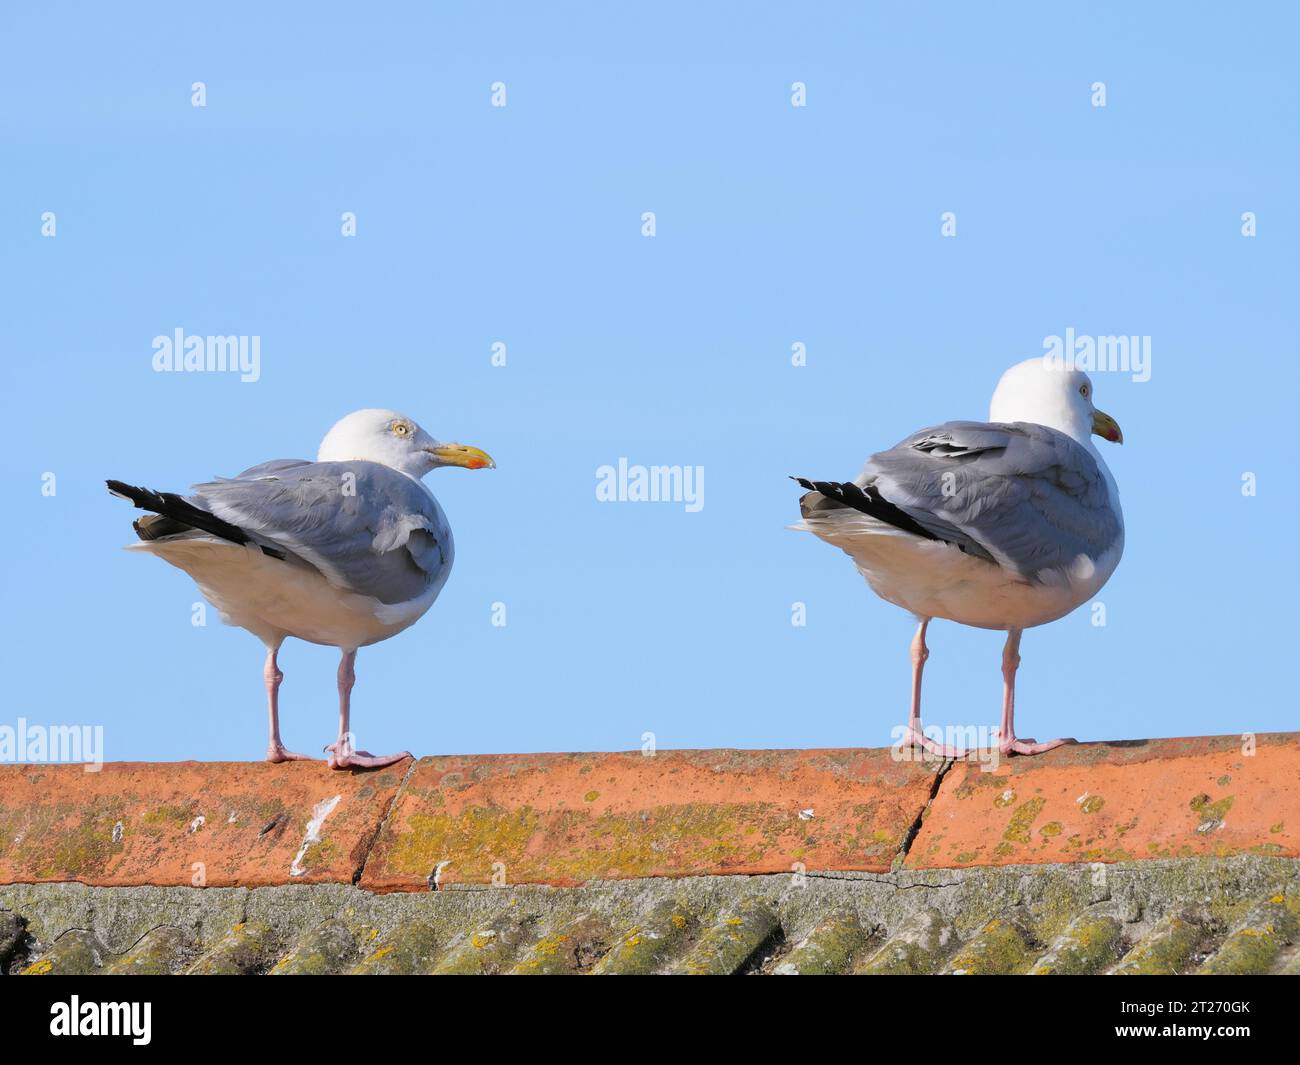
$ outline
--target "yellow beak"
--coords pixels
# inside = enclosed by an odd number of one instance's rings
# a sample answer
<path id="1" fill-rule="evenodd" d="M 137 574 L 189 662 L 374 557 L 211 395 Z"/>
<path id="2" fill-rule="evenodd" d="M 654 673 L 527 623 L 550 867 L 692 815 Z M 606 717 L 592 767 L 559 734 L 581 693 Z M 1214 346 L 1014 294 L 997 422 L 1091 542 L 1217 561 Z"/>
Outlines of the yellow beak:
<path id="1" fill-rule="evenodd" d="M 1092 422 L 1092 433 L 1099 436 L 1108 441 L 1123 444 L 1123 436 L 1119 425 L 1111 416 L 1099 410 L 1094 410 Z"/>
<path id="2" fill-rule="evenodd" d="M 495 468 L 495 462 L 488 454 L 476 447 L 455 443 L 447 443 L 428 449 L 442 464 L 472 469 Z"/>

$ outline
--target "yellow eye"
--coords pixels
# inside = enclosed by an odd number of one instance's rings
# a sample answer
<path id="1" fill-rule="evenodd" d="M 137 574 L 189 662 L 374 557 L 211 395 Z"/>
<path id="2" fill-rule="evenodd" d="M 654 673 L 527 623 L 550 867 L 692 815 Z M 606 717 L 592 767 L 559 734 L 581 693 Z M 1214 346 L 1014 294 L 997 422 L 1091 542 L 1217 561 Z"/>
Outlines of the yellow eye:
<path id="1" fill-rule="evenodd" d="M 1082 397 L 1088 398 L 1090 390 L 1088 385 L 1086 383 L 1080 386 L 1079 392 Z"/>
<path id="2" fill-rule="evenodd" d="M 405 436 L 409 434 L 410 430 L 410 426 L 405 423 L 397 422 L 392 427 L 392 432 L 399 436 Z"/>

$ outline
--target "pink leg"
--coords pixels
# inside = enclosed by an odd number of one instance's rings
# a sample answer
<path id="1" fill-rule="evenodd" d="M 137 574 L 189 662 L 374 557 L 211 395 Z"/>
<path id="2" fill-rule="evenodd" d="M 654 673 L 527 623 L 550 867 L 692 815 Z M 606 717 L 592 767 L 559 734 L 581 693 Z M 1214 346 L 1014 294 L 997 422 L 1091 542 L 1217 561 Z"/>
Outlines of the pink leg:
<path id="1" fill-rule="evenodd" d="M 359 768 L 377 768 L 386 766 L 413 756 L 408 752 L 401 752 L 393 755 L 375 756 L 366 751 L 355 751 L 350 727 L 350 696 L 355 680 L 354 666 L 357 650 L 344 650 L 338 672 L 338 687 L 340 703 L 339 718 L 339 738 L 325 749 L 329 754 L 328 763 L 332 769 Z"/>
<path id="2" fill-rule="evenodd" d="M 1073 739 L 1058 739 L 1038 744 L 1032 739 L 1017 740 L 1014 729 L 1014 700 L 1015 678 L 1020 661 L 1019 650 L 1021 630 L 1011 629 L 1008 633 L 1003 655 L 1004 700 L 1001 726 L 999 732 L 999 752 L 1005 755 L 1012 753 L 1027 755 L 1039 754 L 1067 743 L 1075 743 Z"/>
<path id="3" fill-rule="evenodd" d="M 264 676 L 268 697 L 269 725 L 269 739 L 266 760 L 273 763 L 278 763 L 294 760 L 312 760 L 309 756 L 290 751 L 285 748 L 280 738 L 278 716 L 278 691 L 284 675 L 279 669 L 277 661 L 278 645 L 268 649 L 264 670 Z"/>
<path id="4" fill-rule="evenodd" d="M 913 669 L 911 705 L 907 730 L 898 744 L 899 747 L 918 747 L 935 756 L 943 758 L 963 758 L 966 752 L 960 749 L 939 743 L 925 736 L 922 729 L 920 713 L 921 690 L 923 669 L 929 654 L 924 638 L 930 618 L 924 618 L 920 623 L 911 645 L 911 657 Z"/>

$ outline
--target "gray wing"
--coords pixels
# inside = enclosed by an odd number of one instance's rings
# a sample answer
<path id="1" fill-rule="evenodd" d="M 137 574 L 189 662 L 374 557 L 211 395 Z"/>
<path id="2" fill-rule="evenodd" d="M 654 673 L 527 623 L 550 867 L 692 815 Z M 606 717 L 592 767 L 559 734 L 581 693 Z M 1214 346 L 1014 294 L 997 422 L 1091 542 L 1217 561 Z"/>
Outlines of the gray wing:
<path id="1" fill-rule="evenodd" d="M 253 467 L 240 476 L 196 485 L 192 502 L 244 530 L 257 541 L 278 545 L 317 570 L 335 587 L 372 596 L 387 605 L 409 601 L 444 583 L 453 561 L 453 539 L 444 513 L 430 493 L 418 482 L 381 464 L 361 461 L 311 463 L 299 460 L 278 460 Z"/>
<path id="2" fill-rule="evenodd" d="M 218 477 L 213 480 L 220 481 L 273 476 L 286 470 L 313 464 L 308 460 L 289 459 L 277 459 L 256 465 L 242 472 L 235 478 L 224 478 Z"/>
<path id="3" fill-rule="evenodd" d="M 1024 580 L 1036 583 L 1052 579 L 1049 571 L 1068 571 L 1081 553 L 1095 562 L 1122 535 L 1121 519 L 1111 505 L 1104 476 L 1093 455 L 1066 434 L 1032 423 L 949 422 L 917 433 L 869 459 L 856 483 L 863 488 L 874 484 L 881 497 L 899 508 L 929 533 L 1016 572 Z"/>

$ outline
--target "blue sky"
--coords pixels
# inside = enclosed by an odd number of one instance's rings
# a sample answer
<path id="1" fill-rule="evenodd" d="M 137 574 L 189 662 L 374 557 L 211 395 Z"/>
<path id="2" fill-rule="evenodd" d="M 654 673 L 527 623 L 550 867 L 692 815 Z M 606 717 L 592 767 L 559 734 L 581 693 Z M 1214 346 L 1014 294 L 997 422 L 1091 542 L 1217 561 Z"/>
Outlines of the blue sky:
<path id="1" fill-rule="evenodd" d="M 874 597 L 839 551 L 783 527 L 798 516 L 792 473 L 842 479 L 912 430 L 950 418 L 983 417 L 999 373 L 1063 332 L 1151 336 L 1151 380 L 1095 374 L 1097 403 L 1124 426 L 1125 447 L 1102 446 L 1123 495 L 1128 544 L 1097 628 L 1087 607 L 1024 637 L 1016 722 L 1022 735 L 1120 738 L 1295 729 L 1294 603 L 1297 231 L 1300 110 L 1293 47 L 1300 20 L 1282 5 L 1137 10 L 1137 5 L 658 4 L 589 5 L 225 5 L 197 14 L 166 5 L 35 5 L 5 12 L 0 40 L 0 346 L 3 354 L 7 696 L 0 720 L 103 724 L 107 759 L 258 759 L 266 746 L 261 644 L 242 630 L 190 624 L 196 589 L 180 570 L 125 552 L 133 510 L 103 491 L 106 476 L 173 490 L 277 456 L 311 456 L 331 422 L 358 406 L 394 406 L 442 437 L 483 446 L 499 463 L 495 472 L 436 471 L 428 480 L 456 531 L 456 567 L 438 603 L 414 629 L 360 653 L 353 723 L 364 747 L 422 753 L 631 749 L 650 730 L 661 747 L 885 746 L 907 711 L 911 617 Z M 927 722 L 996 722 L 1002 635 L 934 623 L 926 679 Z M 312 752 L 335 736 L 334 651 L 291 640 L 281 655 L 284 740 Z M 261 378 L 153 372 L 151 339 L 176 330 L 261 337 Z M 618 462 L 704 466 L 705 507 L 597 502 L 596 468 Z M 342 212 L 356 212 L 357 237 L 340 236 Z M 207 107 L 190 106 L 193 82 L 207 84 Z M 956 214 L 957 236 L 940 236 L 942 213 Z M 807 107 L 791 106 L 793 82 L 806 83 Z M 792 603 L 806 603 L 807 626 L 791 626 Z M 56 237 L 41 236 L 42 212 L 55 212 Z M 492 83 L 506 84 L 506 107 L 491 106 Z M 506 627 L 491 625 L 492 603 L 506 603 Z M 1245 211 L 1256 213 L 1258 236 L 1241 235 Z M 791 366 L 793 343 L 806 344 L 807 366 Z"/>

